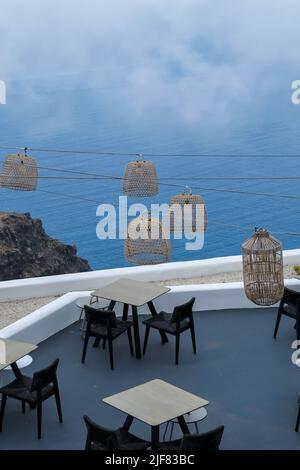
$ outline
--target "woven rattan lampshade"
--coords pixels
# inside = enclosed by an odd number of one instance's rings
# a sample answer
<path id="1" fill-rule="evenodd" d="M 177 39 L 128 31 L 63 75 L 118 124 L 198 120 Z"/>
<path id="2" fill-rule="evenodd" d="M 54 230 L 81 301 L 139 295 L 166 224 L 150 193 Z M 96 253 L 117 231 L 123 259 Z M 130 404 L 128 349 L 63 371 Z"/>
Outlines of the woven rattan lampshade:
<path id="1" fill-rule="evenodd" d="M 160 221 L 157 219 L 146 216 L 142 216 L 131 221 L 128 226 L 127 237 L 125 240 L 125 256 L 128 262 L 135 265 L 152 265 L 167 262 L 170 257 L 170 243 L 166 236 L 164 229 Z M 138 238 L 136 236 L 140 234 Z"/>
<path id="2" fill-rule="evenodd" d="M 140 160 L 129 162 L 126 166 L 124 175 L 123 180 L 123 194 L 128 196 L 143 197 L 155 196 L 158 192 L 158 180 L 155 165 L 151 161 L 140 159 Z"/>
<path id="3" fill-rule="evenodd" d="M 244 242 L 242 246 L 243 267 L 244 287 L 247 297 L 253 302 L 258 305 L 266 306 L 275 304 L 282 298 L 284 289 L 283 261 L 282 252 L 282 247 L 281 243 L 270 235 L 266 229 L 255 229 L 255 232 L 251 238 Z"/>
<path id="4" fill-rule="evenodd" d="M 198 231 L 202 232 L 207 230 L 208 223 L 207 218 L 207 212 L 204 199 L 199 195 L 192 194 L 191 188 L 186 187 L 182 193 L 177 195 L 173 196 L 170 201 L 170 206 L 177 205 L 181 206 L 182 217 L 182 221 L 177 221 L 182 223 L 176 223 L 176 219 L 172 210 L 170 213 L 170 232 L 182 231 L 184 227 L 186 232 L 194 232 Z M 204 217 L 199 216 L 197 221 L 197 211 L 201 208 L 204 212 L 199 213 Z M 192 215 L 189 221 L 186 216 L 184 220 L 184 213 Z M 187 208 L 191 208 L 190 211 L 192 212 L 188 212 Z"/>
<path id="5" fill-rule="evenodd" d="M 25 153 L 26 154 L 16 154 L 8 155 L 5 159 L 2 169 L 0 177 L 0 186 L 4 188 L 26 191 L 32 191 L 36 190 L 37 186 L 38 174 L 36 161 L 33 157 L 29 156 Z"/>

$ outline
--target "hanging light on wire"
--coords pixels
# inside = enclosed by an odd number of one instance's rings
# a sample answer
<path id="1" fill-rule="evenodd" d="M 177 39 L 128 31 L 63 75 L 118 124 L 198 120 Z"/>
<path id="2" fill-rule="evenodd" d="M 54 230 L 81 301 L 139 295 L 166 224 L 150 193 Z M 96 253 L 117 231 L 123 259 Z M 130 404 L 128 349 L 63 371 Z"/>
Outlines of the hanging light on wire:
<path id="1" fill-rule="evenodd" d="M 143 155 L 139 153 L 137 161 L 129 162 L 126 166 L 124 175 L 123 180 L 123 194 L 128 196 L 143 197 L 155 196 L 158 192 L 158 181 L 157 174 L 155 166 L 151 161 L 143 159 Z"/>
<path id="2" fill-rule="evenodd" d="M 251 301 L 258 305 L 267 306 L 275 304 L 282 298 L 284 289 L 283 259 L 281 243 L 270 235 L 266 229 L 256 229 L 252 237 L 244 242 L 242 246 L 243 269 L 244 287 L 246 295 Z"/>
<path id="3" fill-rule="evenodd" d="M 27 154 L 27 148 L 24 149 L 24 154 L 13 154 L 9 155 L 5 158 L 0 176 L 0 187 L 5 188 L 24 191 L 35 191 L 37 187 L 38 175 L 37 164 L 34 158 L 28 155 Z"/>
<path id="4" fill-rule="evenodd" d="M 207 211 L 204 199 L 199 195 L 192 194 L 192 190 L 187 185 L 181 193 L 172 197 L 170 201 L 170 231 L 173 232 L 203 232 L 207 230 L 208 222 Z M 179 210 L 180 220 L 176 217 L 176 207 L 179 207 L 180 211 Z"/>
<path id="5" fill-rule="evenodd" d="M 135 265 L 152 265 L 167 262 L 170 258 L 170 243 L 162 224 L 159 220 L 152 217 L 148 215 L 143 215 L 133 220 L 128 224 L 127 237 L 125 240 L 124 246 L 125 256 L 128 262 Z"/>

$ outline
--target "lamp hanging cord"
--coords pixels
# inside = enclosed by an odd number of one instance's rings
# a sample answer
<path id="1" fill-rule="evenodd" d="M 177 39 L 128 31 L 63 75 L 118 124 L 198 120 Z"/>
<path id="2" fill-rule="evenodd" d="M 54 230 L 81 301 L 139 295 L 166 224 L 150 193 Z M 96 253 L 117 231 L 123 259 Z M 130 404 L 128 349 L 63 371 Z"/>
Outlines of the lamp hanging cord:
<path id="1" fill-rule="evenodd" d="M 40 192 L 46 193 L 50 195 L 55 196 L 59 198 L 63 197 L 76 200 L 83 202 L 96 203 L 97 205 L 101 203 L 101 201 L 97 200 L 90 199 L 75 195 L 73 195 L 38 189 L 37 191 Z M 253 227 L 246 226 L 238 224 L 230 224 L 222 223 L 217 221 L 212 218 L 210 220 L 210 224 L 221 226 L 225 228 L 236 230 L 237 229 L 241 231 L 245 231 L 249 232 L 253 230 Z M 300 237 L 300 232 L 279 231 L 273 230 L 272 231 L 273 234 L 278 236 L 283 235 L 291 237 Z M 103 200 L 102 203 L 106 203 Z"/>
<path id="2" fill-rule="evenodd" d="M 233 154 L 229 153 L 225 154 L 219 153 L 212 154 L 199 152 L 199 153 L 188 154 L 186 153 L 159 153 L 145 152 L 142 157 L 176 157 L 187 158 L 191 157 L 212 158 L 274 158 L 300 158 L 300 154 Z M 87 150 L 58 149 L 27 147 L 27 150 L 35 152 L 56 153 L 79 155 L 88 155 L 111 156 L 137 156 L 141 154 L 139 152 L 117 151 L 109 151 Z M 24 150 L 24 147 L 9 146 L 5 146 L 1 145 L 0 149 L 7 150 Z"/>

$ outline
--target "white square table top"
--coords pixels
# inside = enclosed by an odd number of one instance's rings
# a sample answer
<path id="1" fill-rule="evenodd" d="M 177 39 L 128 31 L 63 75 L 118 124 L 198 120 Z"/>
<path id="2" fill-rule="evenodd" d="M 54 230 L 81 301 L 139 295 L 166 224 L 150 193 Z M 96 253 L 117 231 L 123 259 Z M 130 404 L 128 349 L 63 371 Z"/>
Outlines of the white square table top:
<path id="1" fill-rule="evenodd" d="M 170 288 L 153 283 L 148 282 L 148 283 L 130 279 L 119 279 L 112 283 L 95 290 L 92 294 L 94 296 L 130 305 L 141 306 L 151 301 L 169 291 L 170 291 Z"/>
<path id="2" fill-rule="evenodd" d="M 0 370 L 5 368 L 35 350 L 39 346 L 9 339 L 0 338 Z"/>
<path id="3" fill-rule="evenodd" d="M 202 398 L 183 390 L 160 379 L 155 379 L 150 381 L 103 399 L 104 402 L 151 426 L 157 426 L 201 407 L 205 406 L 210 403 Z"/>

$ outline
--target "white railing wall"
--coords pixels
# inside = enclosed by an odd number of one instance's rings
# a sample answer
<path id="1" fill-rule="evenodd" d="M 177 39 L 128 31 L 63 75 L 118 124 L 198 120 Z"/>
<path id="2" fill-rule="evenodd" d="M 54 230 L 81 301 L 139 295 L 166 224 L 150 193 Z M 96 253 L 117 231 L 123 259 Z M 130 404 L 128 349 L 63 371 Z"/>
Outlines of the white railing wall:
<path id="1" fill-rule="evenodd" d="M 186 279 L 206 275 L 212 275 L 217 273 L 238 271 L 242 269 L 242 261 L 241 256 L 231 256 L 201 260 L 181 262 L 174 262 L 152 266 L 143 266 L 120 268 L 94 271 L 85 273 L 78 273 L 8 281 L 0 282 L 0 301 L 59 295 L 74 291 L 86 291 L 93 290 L 111 282 L 121 277 L 147 281 L 165 281 L 178 278 Z M 300 249 L 284 251 L 284 264 L 300 264 Z"/>
<path id="2" fill-rule="evenodd" d="M 38 344 L 54 334 L 62 330 L 79 319 L 80 310 L 76 305 L 76 300 L 83 297 L 86 298 L 88 304 L 90 291 L 85 292 L 74 292 L 64 295 L 14 323 L 0 330 L 0 337 L 14 339 Z M 199 312 L 226 309 L 241 309 L 256 308 L 256 306 L 246 298 L 243 287 L 243 283 L 236 282 L 234 283 L 192 285 L 173 286 L 170 292 L 155 300 L 155 305 L 158 311 L 161 310 L 171 311 L 173 306 L 185 302 L 193 296 L 196 298 L 195 307 L 195 311 Z M 300 280 L 286 280 L 286 285 L 300 291 Z M 140 314 L 150 314 L 146 305 L 138 309 Z M 120 305 L 116 310 L 117 314 L 121 314 Z"/>

